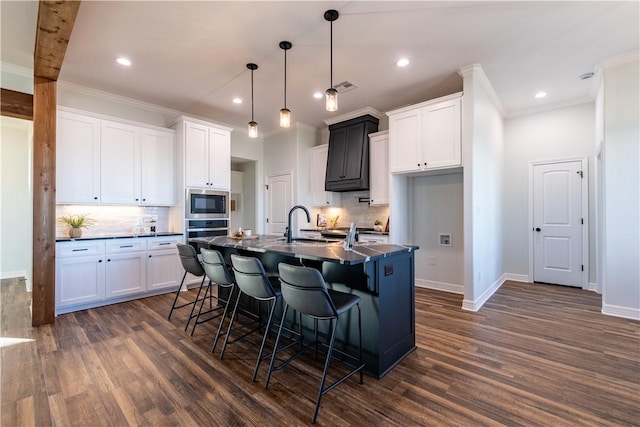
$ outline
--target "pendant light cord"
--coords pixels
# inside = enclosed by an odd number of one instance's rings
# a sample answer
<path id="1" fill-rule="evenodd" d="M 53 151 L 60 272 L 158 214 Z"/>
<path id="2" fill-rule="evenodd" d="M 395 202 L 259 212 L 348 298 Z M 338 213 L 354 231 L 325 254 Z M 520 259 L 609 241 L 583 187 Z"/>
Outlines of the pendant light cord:
<path id="1" fill-rule="evenodd" d="M 333 73 L 332 75 L 333 67 L 333 21 L 330 21 L 330 88 L 333 88 L 333 83 L 332 85 L 333 79 Z"/>
<path id="2" fill-rule="evenodd" d="M 253 71 L 254 71 L 252 68 L 251 73 L 251 113 L 252 111 L 251 121 L 254 122 L 254 88 Z"/>
<path id="3" fill-rule="evenodd" d="M 284 106 L 285 110 L 287 108 L 286 104 L 287 96 L 287 49 L 284 49 Z"/>

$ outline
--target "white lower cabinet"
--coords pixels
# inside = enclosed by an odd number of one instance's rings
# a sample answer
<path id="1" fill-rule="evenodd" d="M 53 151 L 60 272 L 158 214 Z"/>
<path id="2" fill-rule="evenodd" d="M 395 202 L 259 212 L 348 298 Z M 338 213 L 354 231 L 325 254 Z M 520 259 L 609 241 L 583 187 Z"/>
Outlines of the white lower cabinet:
<path id="1" fill-rule="evenodd" d="M 176 288 L 181 279 L 183 271 L 177 252 L 176 243 L 182 240 L 181 236 L 58 242 L 56 246 L 56 314 L 83 309 L 145 296 L 164 290 L 168 291 Z"/>
<path id="2" fill-rule="evenodd" d="M 148 240 L 146 267 L 146 287 L 147 291 L 151 291 L 163 289 L 168 289 L 172 290 L 176 289 L 182 278 L 184 271 L 178 255 L 176 244 L 182 240 L 180 237 L 172 237 L 168 238 L 159 238 Z"/>
<path id="3" fill-rule="evenodd" d="M 104 242 L 90 241 L 92 242 L 65 242 L 56 244 L 56 291 L 55 295 L 56 303 L 56 309 L 80 304 L 100 302 L 105 299 L 105 283 Z"/>
<path id="4" fill-rule="evenodd" d="M 146 272 L 146 241 L 143 239 L 135 238 L 133 239 L 117 239 L 106 243 L 106 252 L 105 295 L 107 299 L 127 295 L 140 293 L 146 290 L 145 274 Z"/>

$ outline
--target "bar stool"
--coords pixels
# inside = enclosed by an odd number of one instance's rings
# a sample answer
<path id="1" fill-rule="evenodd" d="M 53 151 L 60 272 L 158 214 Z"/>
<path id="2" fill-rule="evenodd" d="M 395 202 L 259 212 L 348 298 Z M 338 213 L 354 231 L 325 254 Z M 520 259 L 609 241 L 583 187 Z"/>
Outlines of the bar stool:
<path id="1" fill-rule="evenodd" d="M 363 369 L 365 365 L 362 361 L 362 336 L 360 302 L 359 296 L 328 289 L 321 273 L 317 269 L 289 265 L 280 263 L 279 270 L 282 296 L 285 306 L 275 343 L 264 388 L 268 388 L 272 372 L 282 368 L 314 344 L 317 352 L 318 337 L 317 320 L 330 320 L 330 335 L 327 353 L 312 422 L 315 423 L 318 415 L 322 397 L 338 385 L 356 373 L 360 373 L 360 384 L 363 384 Z M 334 347 L 336 332 L 341 315 L 351 310 L 355 306 L 358 310 L 359 353 L 357 366 L 330 385 L 325 387 L 327 373 L 334 350 L 338 352 Z M 279 351 L 278 346 L 287 312 L 290 307 L 302 314 L 314 319 L 315 331 L 315 342 L 304 347 L 297 353 L 278 366 L 274 367 L 276 355 Z M 345 355 L 355 359 L 354 357 L 345 353 Z"/>
<path id="2" fill-rule="evenodd" d="M 195 249 L 190 245 L 176 243 L 180 260 L 185 271 L 181 282 L 177 290 L 168 318 L 169 321 L 174 310 L 188 306 L 192 306 L 191 312 L 187 321 L 185 328 L 185 332 L 193 316 L 196 304 L 201 301 L 200 299 L 200 294 L 206 278 L 204 270 L 198 257 Z M 179 305 L 176 304 L 187 275 L 187 272 L 197 277 L 202 277 L 202 279 L 195 300 Z"/>
<path id="3" fill-rule="evenodd" d="M 236 284 L 239 290 L 238 294 L 222 348 L 220 358 L 223 358 L 227 344 L 234 342 L 248 335 L 256 330 L 260 329 L 260 320 L 259 316 L 251 322 L 232 329 L 234 321 L 237 316 L 239 302 L 243 294 L 257 300 L 259 306 L 261 301 L 267 301 L 269 305 L 269 313 L 262 341 L 253 374 L 252 381 L 256 380 L 257 375 L 260 363 L 272 355 L 270 354 L 263 356 L 265 345 L 274 314 L 277 298 L 281 295 L 280 291 L 274 288 L 267 275 L 261 262 L 256 258 L 232 254 L 231 258 Z M 229 342 L 229 338 L 232 332 L 252 325 L 258 323 L 257 327 Z"/>
<path id="4" fill-rule="evenodd" d="M 201 248 L 202 259 L 201 264 L 206 276 L 210 280 L 200 304 L 191 333 L 192 336 L 197 325 L 211 320 L 221 316 L 221 320 L 219 324 L 212 348 L 212 352 L 214 351 L 224 323 L 233 294 L 234 282 L 233 278 L 228 269 L 222 254 L 216 250 Z M 228 297 L 212 296 L 219 302 L 215 308 L 211 307 L 207 311 L 202 311 L 209 292 L 209 299 L 211 299 L 214 285 L 220 288 L 225 288 L 229 291 Z M 219 310 L 222 308 L 219 304 L 220 302 L 224 303 L 224 310 L 222 315 L 213 316 L 200 320 L 200 317 Z"/>

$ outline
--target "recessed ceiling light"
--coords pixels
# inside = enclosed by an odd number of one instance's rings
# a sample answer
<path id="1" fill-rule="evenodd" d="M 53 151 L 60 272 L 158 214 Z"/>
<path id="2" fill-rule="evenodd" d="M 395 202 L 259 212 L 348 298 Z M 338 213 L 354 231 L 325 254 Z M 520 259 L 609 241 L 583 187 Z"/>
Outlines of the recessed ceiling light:
<path id="1" fill-rule="evenodd" d="M 410 63 L 409 59 L 405 58 L 401 58 L 396 62 L 396 66 L 400 67 L 404 67 L 408 65 Z"/>
<path id="2" fill-rule="evenodd" d="M 121 65 L 126 66 L 131 66 L 132 62 L 128 59 L 124 57 L 119 57 L 115 60 Z"/>
<path id="3" fill-rule="evenodd" d="M 536 93 L 534 97 L 537 99 L 539 99 L 543 98 L 547 96 L 547 93 L 543 91 L 539 91 L 541 92 Z"/>
<path id="4" fill-rule="evenodd" d="M 315 92 L 313 95 L 314 98 L 319 99 L 323 98 L 323 93 L 319 92 Z"/>
<path id="5" fill-rule="evenodd" d="M 234 97 L 236 98 L 233 98 L 232 102 L 235 104 L 240 104 L 242 103 L 242 99 L 238 97 Z"/>

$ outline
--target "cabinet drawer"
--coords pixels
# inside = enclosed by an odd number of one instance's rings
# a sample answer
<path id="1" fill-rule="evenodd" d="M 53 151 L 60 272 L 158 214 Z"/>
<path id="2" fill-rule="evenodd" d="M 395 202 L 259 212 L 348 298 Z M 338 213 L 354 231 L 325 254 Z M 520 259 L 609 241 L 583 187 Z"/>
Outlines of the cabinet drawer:
<path id="1" fill-rule="evenodd" d="M 135 251 L 146 251 L 146 240 L 137 238 L 133 238 L 131 239 L 115 239 L 114 241 L 110 241 L 106 243 L 106 252 L 109 253 L 134 252 Z"/>
<path id="2" fill-rule="evenodd" d="M 386 235 L 370 234 L 364 234 L 360 233 L 359 236 L 359 242 L 362 243 L 384 243 L 384 244 L 388 243 L 388 236 Z"/>
<path id="3" fill-rule="evenodd" d="M 180 243 L 182 240 L 181 236 L 176 236 L 174 237 L 158 238 L 154 238 L 148 239 L 147 244 L 147 250 L 159 250 L 172 249 L 176 249 L 176 243 Z"/>
<path id="4" fill-rule="evenodd" d="M 74 256 L 97 255 L 103 254 L 105 250 L 104 241 L 75 241 L 73 242 L 58 242 L 56 245 L 56 257 L 61 258 Z"/>

